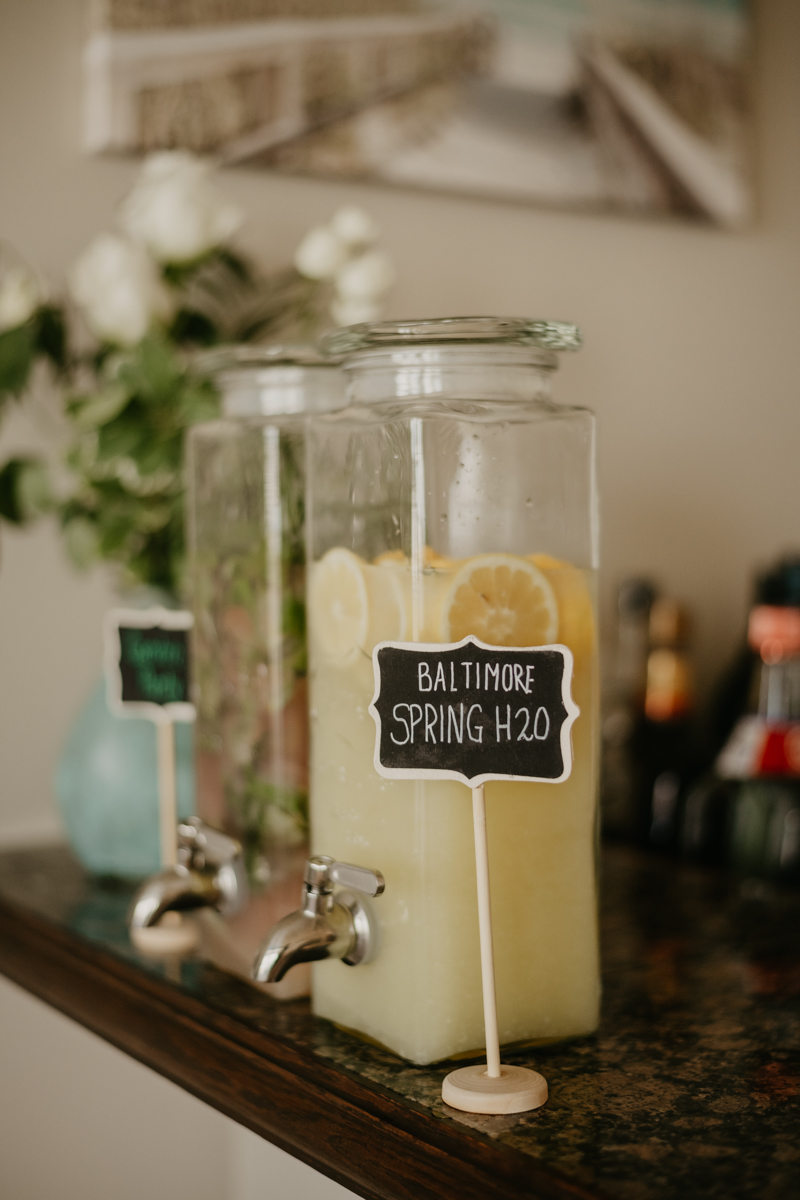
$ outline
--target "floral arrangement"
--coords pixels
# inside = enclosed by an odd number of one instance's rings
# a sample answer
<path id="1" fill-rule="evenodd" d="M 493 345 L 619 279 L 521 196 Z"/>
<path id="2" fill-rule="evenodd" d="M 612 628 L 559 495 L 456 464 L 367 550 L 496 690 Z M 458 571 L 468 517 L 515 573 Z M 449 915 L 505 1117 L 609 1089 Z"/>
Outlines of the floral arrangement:
<path id="1" fill-rule="evenodd" d="M 325 327 L 375 319 L 395 276 L 389 257 L 376 246 L 378 230 L 370 215 L 353 206 L 340 209 L 328 224 L 309 230 L 288 266 L 266 274 L 231 245 L 243 214 L 217 191 L 209 165 L 185 151 L 152 154 L 118 212 L 118 232 L 99 234 L 76 263 L 68 282 L 73 307 L 51 302 L 34 272 L 8 255 L 0 259 L 0 404 L 23 395 L 36 362 L 47 359 L 66 395 L 68 487 L 56 498 L 44 464 L 28 458 L 13 458 L 0 468 L 0 517 L 18 524 L 48 509 L 57 509 L 71 558 L 81 566 L 101 558 L 118 563 L 127 579 L 180 591 L 183 551 L 183 445 L 188 426 L 215 417 L 219 403 L 213 383 L 192 365 L 197 350 L 222 343 L 314 340 Z"/>

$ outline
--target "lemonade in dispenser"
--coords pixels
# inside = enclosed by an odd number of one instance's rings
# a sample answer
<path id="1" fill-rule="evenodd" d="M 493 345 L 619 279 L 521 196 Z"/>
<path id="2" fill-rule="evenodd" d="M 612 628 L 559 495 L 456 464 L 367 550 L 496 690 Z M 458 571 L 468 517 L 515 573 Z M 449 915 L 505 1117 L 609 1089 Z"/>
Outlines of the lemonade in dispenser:
<path id="1" fill-rule="evenodd" d="M 456 779 L 385 779 L 375 769 L 375 725 L 369 711 L 375 688 L 372 651 L 379 642 L 454 644 L 471 634 L 490 647 L 567 646 L 572 656 L 571 696 L 580 711 L 572 729 L 572 768 L 562 782 L 488 781 L 486 788 L 499 1035 L 504 1045 L 586 1035 L 597 1026 L 600 993 L 595 873 L 598 721 L 595 585 L 597 542 L 593 417 L 588 410 L 554 403 L 550 388 L 558 351 L 577 349 L 580 337 L 573 326 L 513 319 L 471 318 L 362 325 L 331 336 L 331 349 L 346 354 L 349 408 L 316 418 L 310 433 L 307 507 L 311 848 L 323 865 L 334 859 L 380 868 L 386 891 L 371 907 L 376 939 L 371 958 L 352 970 L 325 954 L 313 967 L 313 1010 L 419 1064 L 481 1050 L 484 1039 L 475 867 L 469 793 Z"/>

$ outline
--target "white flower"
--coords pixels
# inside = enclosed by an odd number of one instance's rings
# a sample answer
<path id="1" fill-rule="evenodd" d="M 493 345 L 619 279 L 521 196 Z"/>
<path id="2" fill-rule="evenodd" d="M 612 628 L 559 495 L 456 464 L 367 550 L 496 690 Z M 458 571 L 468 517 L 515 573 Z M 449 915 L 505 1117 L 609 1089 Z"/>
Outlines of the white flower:
<path id="1" fill-rule="evenodd" d="M 348 252 L 347 246 L 330 226 L 319 226 L 311 229 L 302 240 L 295 253 L 294 264 L 299 273 L 312 280 L 332 280 L 347 260 Z"/>
<path id="2" fill-rule="evenodd" d="M 377 240 L 380 231 L 374 219 L 364 210 L 356 206 L 346 206 L 339 209 L 334 215 L 330 223 L 331 228 L 335 235 L 349 247 L 365 247 L 372 244 Z"/>
<path id="3" fill-rule="evenodd" d="M 352 301 L 376 301 L 391 287 L 395 280 L 395 272 L 391 259 L 384 251 L 372 250 L 345 263 L 336 275 L 335 284 L 337 295 L 341 300 Z"/>
<path id="4" fill-rule="evenodd" d="M 344 326 L 375 321 L 381 316 L 381 306 L 379 302 L 368 300 L 347 300 L 336 297 L 331 306 L 331 315 L 338 326 Z"/>
<path id="5" fill-rule="evenodd" d="M 30 318 L 43 299 L 42 290 L 35 275 L 24 266 L 12 265 L 0 276 L 0 332 L 21 326 Z"/>
<path id="6" fill-rule="evenodd" d="M 186 151 L 166 151 L 151 155 L 145 162 L 139 178 L 120 208 L 120 225 L 131 239 L 147 247 L 157 260 L 168 263 L 177 263 L 191 261 L 226 241 L 240 225 L 242 218 L 240 209 L 221 197 L 210 181 L 210 166 Z"/>
<path id="7" fill-rule="evenodd" d="M 83 309 L 92 332 L 100 339 L 124 346 L 132 346 L 142 339 L 153 317 L 166 318 L 170 311 L 170 298 L 159 278 L 155 264 L 142 249 L 115 235 L 102 234 L 93 241 L 72 269 L 70 285 L 73 296 Z"/>

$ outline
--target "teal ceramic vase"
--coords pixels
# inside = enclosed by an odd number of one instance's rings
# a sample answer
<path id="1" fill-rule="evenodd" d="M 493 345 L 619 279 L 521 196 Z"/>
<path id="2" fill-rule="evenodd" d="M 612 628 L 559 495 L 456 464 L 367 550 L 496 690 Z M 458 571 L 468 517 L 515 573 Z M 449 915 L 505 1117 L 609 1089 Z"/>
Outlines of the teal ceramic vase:
<path id="1" fill-rule="evenodd" d="M 56 771 L 56 793 L 69 840 L 79 860 L 94 874 L 137 880 L 160 869 L 156 734 L 153 722 L 138 718 L 118 718 L 109 711 L 105 697 L 105 680 L 99 681 L 68 734 Z M 188 724 L 175 724 L 178 811 L 181 817 L 193 814 L 194 807 L 193 727 Z"/>

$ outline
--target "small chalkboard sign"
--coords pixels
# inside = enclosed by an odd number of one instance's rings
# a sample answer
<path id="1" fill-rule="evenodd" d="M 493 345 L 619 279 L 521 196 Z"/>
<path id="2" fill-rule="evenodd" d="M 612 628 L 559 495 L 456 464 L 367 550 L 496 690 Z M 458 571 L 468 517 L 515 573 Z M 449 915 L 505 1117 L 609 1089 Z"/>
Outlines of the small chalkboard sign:
<path id="1" fill-rule="evenodd" d="M 194 625 L 192 613 L 155 607 L 146 610 L 114 609 L 107 613 L 104 628 L 106 680 L 108 705 L 115 715 L 125 717 L 145 717 L 157 723 L 194 721 L 195 709 L 190 699 L 188 630 Z"/>
<path id="2" fill-rule="evenodd" d="M 375 769 L 386 778 L 454 778 L 474 788 L 490 780 L 505 779 L 560 783 L 568 778 L 572 769 L 571 728 L 580 711 L 571 698 L 572 653 L 562 644 L 531 648 L 509 648 L 486 645 L 471 635 L 455 645 L 383 642 L 374 648 L 375 695 L 369 710 L 377 726 Z"/>

